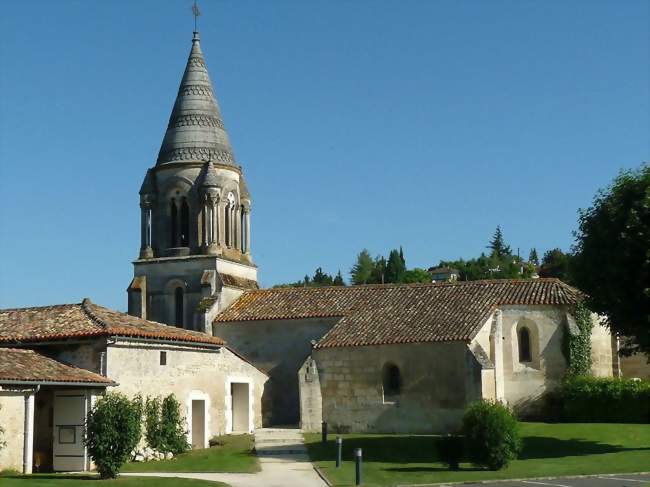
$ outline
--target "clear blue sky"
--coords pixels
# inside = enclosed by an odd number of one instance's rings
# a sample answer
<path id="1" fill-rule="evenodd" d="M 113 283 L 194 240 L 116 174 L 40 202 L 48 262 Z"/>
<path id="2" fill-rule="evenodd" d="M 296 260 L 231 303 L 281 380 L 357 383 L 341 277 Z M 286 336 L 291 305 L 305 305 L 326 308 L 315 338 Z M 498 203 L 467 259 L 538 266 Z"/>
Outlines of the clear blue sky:
<path id="1" fill-rule="evenodd" d="M 570 248 L 578 208 L 587 206 L 598 188 L 607 185 L 622 167 L 636 167 L 650 156 L 649 2 L 645 0 L 599 1 L 254 0 L 203 0 L 200 27 L 203 49 L 238 159 L 244 168 L 253 197 L 252 248 L 263 286 L 298 279 L 320 265 L 328 272 L 348 271 L 358 251 L 366 246 L 373 255 L 403 245 L 408 267 L 425 267 L 444 259 L 477 256 L 500 223 L 508 243 L 527 256 L 529 249 Z M 0 19 L 0 229 L 0 307 L 76 302 L 89 295 L 97 303 L 123 310 L 139 244 L 138 190 L 146 170 L 155 161 L 189 49 L 192 29 L 191 1 L 3 1 Z"/>

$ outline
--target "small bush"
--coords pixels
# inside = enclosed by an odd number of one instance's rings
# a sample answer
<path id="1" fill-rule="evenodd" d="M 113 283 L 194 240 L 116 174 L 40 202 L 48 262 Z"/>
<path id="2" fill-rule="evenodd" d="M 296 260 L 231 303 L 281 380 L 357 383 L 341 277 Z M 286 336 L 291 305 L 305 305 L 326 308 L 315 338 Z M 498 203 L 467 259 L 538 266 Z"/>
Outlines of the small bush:
<path id="1" fill-rule="evenodd" d="M 598 378 L 586 376 L 568 378 L 560 389 L 560 397 L 562 404 L 562 420 L 572 422 L 611 422 L 644 423 L 650 422 L 650 381 L 644 380 L 613 378 Z"/>
<path id="2" fill-rule="evenodd" d="M 130 400 L 120 393 L 107 393 L 103 398 L 99 399 L 93 408 L 88 414 L 86 422 L 86 436 L 85 443 L 101 477 L 106 478 L 115 478 L 121 467 L 128 459 L 131 452 L 137 445 L 141 436 L 141 422 L 142 408 L 140 399 Z"/>
<path id="3" fill-rule="evenodd" d="M 466 438 L 467 455 L 470 461 L 476 465 L 488 468 L 492 470 L 498 470 L 507 466 L 510 461 L 516 458 L 521 448 L 521 441 L 519 437 L 517 420 L 511 411 L 499 402 L 479 401 L 468 407 L 463 418 L 463 432 Z"/>
<path id="4" fill-rule="evenodd" d="M 212 449 L 212 447 L 217 447 L 224 446 L 225 442 L 223 436 L 214 436 L 209 439 L 209 445 Z"/>
<path id="5" fill-rule="evenodd" d="M 152 398 L 148 397 L 145 402 L 144 409 L 145 439 L 148 446 L 154 449 L 161 451 L 163 442 L 160 425 L 161 405 L 161 400 L 157 397 Z"/>
<path id="6" fill-rule="evenodd" d="M 172 452 L 174 455 L 187 451 L 189 447 L 186 437 L 185 421 L 180 414 L 180 404 L 174 395 L 170 394 L 162 400 L 160 418 L 160 433 L 162 441 L 161 450 L 167 452 Z"/>
<path id="7" fill-rule="evenodd" d="M 460 461 L 463 454 L 463 444 L 464 440 L 462 436 L 456 435 L 447 435 L 439 438 L 436 443 L 437 450 L 440 461 L 448 466 L 452 470 L 458 470 Z"/>

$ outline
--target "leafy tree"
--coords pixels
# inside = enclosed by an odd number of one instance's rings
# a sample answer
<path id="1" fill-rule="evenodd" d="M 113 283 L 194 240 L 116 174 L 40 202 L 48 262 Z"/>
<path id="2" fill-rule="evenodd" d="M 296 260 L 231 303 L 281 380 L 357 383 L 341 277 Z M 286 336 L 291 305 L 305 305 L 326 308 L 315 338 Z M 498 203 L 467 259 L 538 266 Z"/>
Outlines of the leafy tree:
<path id="1" fill-rule="evenodd" d="M 557 248 L 545 252 L 539 271 L 539 276 L 547 278 L 552 277 L 557 278 L 567 282 L 571 281 L 570 276 L 571 254 L 564 253 L 561 249 Z"/>
<path id="2" fill-rule="evenodd" d="M 350 272 L 353 284 L 367 284 L 373 274 L 374 263 L 367 249 L 363 249 L 357 256 L 357 260 Z"/>
<path id="3" fill-rule="evenodd" d="M 511 255 L 511 250 L 510 246 L 506 245 L 503 236 L 502 231 L 499 225 L 498 225 L 494 234 L 487 248 L 491 249 L 491 255 L 496 256 L 500 258 L 506 255 Z"/>
<path id="4" fill-rule="evenodd" d="M 170 394 L 162 400 L 160 416 L 160 433 L 162 440 L 161 449 L 166 452 L 171 452 L 175 454 L 181 453 L 185 451 L 189 448 L 186 438 L 185 422 L 180 413 L 180 404 L 174 394 Z"/>
<path id="5" fill-rule="evenodd" d="M 536 266 L 536 267 L 539 266 L 539 260 L 536 248 L 532 248 L 530 251 L 529 255 L 528 262 Z"/>
<path id="6" fill-rule="evenodd" d="M 141 402 L 137 399 L 132 401 L 122 394 L 115 392 L 110 392 L 98 400 L 93 408 L 88 414 L 86 421 L 86 437 L 85 441 L 89 454 L 96 466 L 101 478 L 115 478 L 123 464 L 127 461 L 130 454 L 140 441 L 142 409 Z"/>
<path id="7" fill-rule="evenodd" d="M 328 274 L 324 273 L 321 267 L 318 267 L 316 270 L 312 279 L 312 285 L 316 287 L 323 286 L 331 286 L 333 283 L 333 277 Z"/>
<path id="8" fill-rule="evenodd" d="M 387 265 L 386 260 L 383 256 L 379 255 L 375 257 L 373 264 L 373 268 L 370 279 L 368 280 L 368 284 L 384 284 L 386 281 L 386 267 Z"/>
<path id="9" fill-rule="evenodd" d="M 609 187 L 596 193 L 592 206 L 585 210 L 580 210 L 572 270 L 575 284 L 587 294 L 587 305 L 594 311 L 606 316 L 611 329 L 630 339 L 623 347 L 624 354 L 640 351 L 650 355 L 650 164 L 645 163 L 639 169 L 621 172 Z"/>
<path id="10" fill-rule="evenodd" d="M 404 262 L 403 257 L 400 257 L 400 252 L 394 249 L 390 251 L 389 257 L 386 266 L 386 273 L 385 275 L 387 283 L 397 283 L 401 282 L 402 277 L 406 269 Z"/>
<path id="11" fill-rule="evenodd" d="M 333 283 L 331 283 L 335 286 L 345 286 L 345 283 L 340 270 L 339 270 L 337 274 L 333 280 Z"/>
<path id="12" fill-rule="evenodd" d="M 402 276 L 401 282 L 406 283 L 432 283 L 432 278 L 430 273 L 424 269 L 418 268 L 413 269 L 405 271 Z"/>

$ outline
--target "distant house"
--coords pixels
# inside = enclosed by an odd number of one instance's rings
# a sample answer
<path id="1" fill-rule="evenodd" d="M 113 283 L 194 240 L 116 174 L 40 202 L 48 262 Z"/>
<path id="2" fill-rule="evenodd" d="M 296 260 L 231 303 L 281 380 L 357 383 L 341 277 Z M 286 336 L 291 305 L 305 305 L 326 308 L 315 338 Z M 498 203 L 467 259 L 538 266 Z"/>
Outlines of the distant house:
<path id="1" fill-rule="evenodd" d="M 437 282 L 453 282 L 458 280 L 459 276 L 459 271 L 456 269 L 448 267 L 432 267 L 427 270 L 431 275 L 432 281 Z"/>

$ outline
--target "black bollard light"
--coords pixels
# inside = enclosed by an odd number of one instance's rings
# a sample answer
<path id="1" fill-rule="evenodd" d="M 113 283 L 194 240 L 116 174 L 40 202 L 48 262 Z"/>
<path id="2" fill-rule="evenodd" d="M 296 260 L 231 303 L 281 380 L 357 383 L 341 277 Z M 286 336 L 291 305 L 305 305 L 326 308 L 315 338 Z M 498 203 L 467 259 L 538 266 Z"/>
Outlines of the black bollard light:
<path id="1" fill-rule="evenodd" d="M 336 440 L 337 450 L 336 464 L 336 468 L 340 468 L 342 459 L 342 442 L 343 442 L 342 438 L 337 436 Z"/>
<path id="2" fill-rule="evenodd" d="M 324 446 L 327 442 L 328 429 L 328 425 L 326 421 L 323 421 L 322 424 L 322 443 Z"/>
<path id="3" fill-rule="evenodd" d="M 362 449 L 357 447 L 354 451 L 355 461 L 355 485 L 360 486 L 362 483 Z"/>

